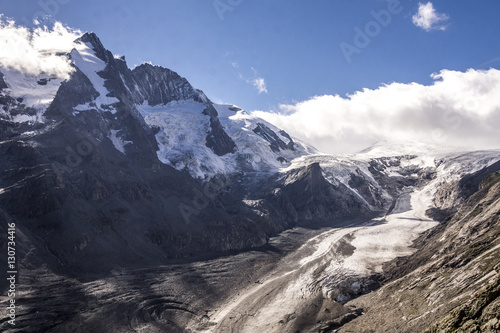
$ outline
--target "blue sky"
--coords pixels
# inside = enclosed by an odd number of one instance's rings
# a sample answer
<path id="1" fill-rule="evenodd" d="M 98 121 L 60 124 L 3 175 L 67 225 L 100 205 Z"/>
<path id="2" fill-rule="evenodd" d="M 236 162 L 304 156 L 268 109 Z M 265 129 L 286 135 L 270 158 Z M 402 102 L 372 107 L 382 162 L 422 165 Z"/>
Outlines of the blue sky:
<path id="1" fill-rule="evenodd" d="M 188 79 L 196 88 L 201 89 L 215 102 L 235 104 L 283 129 L 296 138 L 310 144 L 327 153 L 354 153 L 381 140 L 423 142 L 441 146 L 457 146 L 475 148 L 500 148 L 500 19 L 500 0 L 415 1 L 407 0 L 318 0 L 312 1 L 286 0 L 209 0 L 115 1 L 37 0 L 0 0 L 2 19 L 13 18 L 20 24 L 33 27 L 33 18 L 45 22 L 60 22 L 71 28 L 95 32 L 109 50 L 118 55 L 125 55 L 130 68 L 147 61 L 170 68 Z M 8 52 L 0 48 L 0 61 L 3 65 L 38 72 L 45 66 L 59 72 L 69 65 L 66 58 L 57 57 L 57 50 L 70 51 L 77 34 L 56 23 L 52 30 L 41 33 L 38 27 L 31 37 L 22 28 L 3 25 L 0 31 L 0 45 L 22 45 Z"/>
<path id="2" fill-rule="evenodd" d="M 0 0 L 0 12 L 22 24 L 29 24 L 34 17 L 45 12 L 68 26 L 97 33 L 106 47 L 116 54 L 126 55 L 129 67 L 148 61 L 173 69 L 186 78 L 197 88 L 204 90 L 213 101 L 236 104 L 248 110 L 273 110 L 280 104 L 306 100 L 316 95 L 353 93 L 364 88 L 376 88 L 383 83 L 400 82 L 432 83 L 430 75 L 443 69 L 463 71 L 470 69 L 500 68 L 500 19 L 500 2 L 496 0 L 481 0 L 432 1 L 435 11 L 449 17 L 443 23 L 445 30 L 434 29 L 428 32 L 411 22 L 419 7 L 419 2 L 400 0 L 397 14 L 391 14 L 390 23 L 374 30 L 367 46 L 352 54 L 349 64 L 339 45 L 346 43 L 354 46 L 355 28 L 365 29 L 374 19 L 371 13 L 387 10 L 389 5 L 386 0 L 362 0 L 356 1 L 322 0 L 309 1 L 297 0 L 216 0 L 109 1 L 43 0 L 38 1 L 18 0 Z"/>

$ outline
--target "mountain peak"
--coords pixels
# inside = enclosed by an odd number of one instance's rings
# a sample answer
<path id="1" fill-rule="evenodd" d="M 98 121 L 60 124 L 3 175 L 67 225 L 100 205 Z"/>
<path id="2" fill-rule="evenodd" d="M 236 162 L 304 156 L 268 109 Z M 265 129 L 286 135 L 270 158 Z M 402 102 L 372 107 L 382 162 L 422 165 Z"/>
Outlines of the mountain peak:
<path id="1" fill-rule="evenodd" d="M 76 40 L 76 42 L 80 42 L 85 43 L 92 45 L 92 47 L 97 57 L 106 62 L 108 61 L 108 52 L 105 48 L 96 34 L 92 32 L 88 32 L 86 33 Z"/>
<path id="2" fill-rule="evenodd" d="M 176 72 L 164 67 L 153 65 L 149 63 L 144 63 L 131 70 L 134 76 L 136 81 L 142 90 L 144 99 L 147 100 L 149 105 L 164 105 L 175 100 L 191 100 L 203 103 L 209 102 L 205 95 L 194 89 L 188 80 L 181 76 Z"/>

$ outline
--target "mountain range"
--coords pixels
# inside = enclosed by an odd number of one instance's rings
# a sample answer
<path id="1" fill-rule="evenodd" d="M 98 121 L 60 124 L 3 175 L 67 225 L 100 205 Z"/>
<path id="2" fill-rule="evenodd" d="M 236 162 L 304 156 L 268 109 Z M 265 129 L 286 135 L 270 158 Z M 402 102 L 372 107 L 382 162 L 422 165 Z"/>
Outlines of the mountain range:
<path id="1" fill-rule="evenodd" d="M 0 65 L 0 232 L 7 235 L 8 224 L 15 223 L 21 304 L 15 328 L 0 320 L 0 327 L 16 332 L 33 331 L 113 332 L 130 331 L 244 331 L 259 324 L 270 332 L 322 331 L 361 332 L 481 331 L 493 332 L 500 328 L 499 294 L 499 150 L 466 151 L 415 143 L 379 143 L 357 154 L 333 156 L 321 153 L 268 122 L 234 105 L 218 105 L 172 70 L 146 63 L 130 70 L 124 58 L 112 55 L 92 32 L 77 38 L 73 51 L 60 55 L 67 58 L 73 71 L 67 80 L 48 72 L 34 75 Z M 309 291 L 299 302 L 289 301 L 294 309 L 282 314 L 276 305 L 270 312 L 277 316 L 257 323 L 231 315 L 235 308 L 224 303 L 247 289 L 255 299 L 278 280 L 270 279 L 252 289 L 239 280 L 245 274 L 268 274 L 269 266 L 241 266 L 253 272 L 217 270 L 221 275 L 191 282 L 210 296 L 195 301 L 182 289 L 173 289 L 152 304 L 149 292 L 132 293 L 127 304 L 116 291 L 110 299 L 121 299 L 113 308 L 101 296 L 113 290 L 141 290 L 150 273 L 164 266 L 155 278 L 175 267 L 189 272 L 201 262 L 214 263 L 257 251 L 272 252 L 272 260 L 284 260 L 303 250 L 302 264 L 282 275 L 312 279 L 301 286 Z M 279 241 L 295 229 L 305 243 L 290 240 L 288 245 Z M 148 314 L 135 310 L 123 318 L 118 314 L 131 304 L 140 305 Z M 259 308 L 271 305 L 264 293 Z M 274 298 L 284 297 L 290 289 L 282 289 Z M 234 274 L 233 282 L 224 282 L 225 274 Z M 202 307 L 225 308 L 212 313 Z M 1 267 L 7 266 L 7 256 L 0 258 Z M 88 306 L 93 300 L 100 304 L 97 309 Z M 53 291 L 63 303 L 47 294 Z M 0 288 L 9 288 L 4 277 Z M 238 291 L 224 290 L 224 283 Z M 248 303 L 244 298 L 235 307 Z M 6 240 L 0 246 L 7 250 Z M 333 229 L 337 234 L 326 236 Z"/>

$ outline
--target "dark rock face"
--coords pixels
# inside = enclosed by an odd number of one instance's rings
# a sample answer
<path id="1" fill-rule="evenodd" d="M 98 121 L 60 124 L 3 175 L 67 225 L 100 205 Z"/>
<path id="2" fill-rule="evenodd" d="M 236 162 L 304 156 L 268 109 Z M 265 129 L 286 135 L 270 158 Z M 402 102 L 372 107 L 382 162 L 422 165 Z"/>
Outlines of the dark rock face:
<path id="1" fill-rule="evenodd" d="M 172 101 L 179 100 L 193 100 L 202 103 L 207 102 L 203 94 L 193 88 L 187 80 L 169 69 L 148 64 L 142 64 L 132 70 L 134 81 L 127 84 L 128 88 L 132 90 L 136 88 L 132 84 L 136 83 L 142 96 L 143 100 L 135 101 L 140 104 L 147 99 L 149 105 L 157 105 L 166 104 Z"/>
<path id="2" fill-rule="evenodd" d="M 293 140 L 290 136 L 289 134 L 282 130 L 279 133 L 283 136 L 287 138 L 289 141 L 289 143 L 287 145 L 287 149 L 291 150 L 295 150 L 295 145 Z"/>
<path id="3" fill-rule="evenodd" d="M 300 224 L 325 221 L 338 221 L 340 218 L 345 219 L 364 216 L 368 216 L 373 214 L 358 196 L 341 183 L 335 186 L 328 182 L 324 177 L 321 169 L 319 163 L 314 163 L 304 168 L 292 170 L 285 175 L 282 179 L 277 182 L 277 187 L 273 189 L 269 198 L 273 205 L 283 210 L 282 214 L 286 214 L 289 219 Z"/>
<path id="4" fill-rule="evenodd" d="M 349 186 L 352 188 L 356 189 L 359 194 L 372 206 L 381 208 L 384 206 L 380 204 L 381 200 L 381 195 L 379 191 L 373 185 L 366 181 L 366 179 L 359 173 L 354 173 L 350 175 Z"/>
<path id="5" fill-rule="evenodd" d="M 56 111 L 62 112 L 69 117 L 73 111 L 73 108 L 79 105 L 93 101 L 99 94 L 93 86 L 88 78 L 77 67 L 70 80 L 62 83 L 56 96 L 46 113 L 47 116 L 55 116 Z"/>
<path id="6" fill-rule="evenodd" d="M 7 88 L 8 88 L 8 87 L 4 80 L 3 81 L 4 74 L 0 72 L 0 90 Z"/>
<path id="7" fill-rule="evenodd" d="M 291 141 L 287 144 L 279 138 L 277 134 L 268 127 L 261 123 L 258 123 L 256 128 L 253 131 L 260 136 L 270 143 L 270 147 L 272 151 L 277 153 L 281 150 L 289 149 L 294 151 L 294 145 L 293 141 L 289 135 L 285 132 L 281 130 L 280 134 L 286 137 Z"/>
<path id="8" fill-rule="evenodd" d="M 210 129 L 206 137 L 206 146 L 212 150 L 216 154 L 220 156 L 225 155 L 229 153 L 233 153 L 236 149 L 236 145 L 234 142 L 225 131 L 218 118 L 218 114 L 211 101 L 205 103 L 207 106 L 203 112 L 206 115 L 210 116 Z M 196 91 L 202 95 L 204 99 L 208 100 L 205 96 L 201 91 L 198 90 Z"/>
<path id="9" fill-rule="evenodd" d="M 207 135 L 206 140 L 206 146 L 212 150 L 216 155 L 222 156 L 234 152 L 236 148 L 236 144 L 234 142 L 224 130 L 217 117 L 212 116 L 210 119 L 210 131 Z"/>
<path id="10" fill-rule="evenodd" d="M 439 189 L 434 199 L 434 203 L 436 204 L 436 208 L 430 209 L 427 213 L 436 219 L 442 221 L 458 211 L 458 209 L 463 202 L 474 193 L 480 189 L 481 182 L 492 173 L 500 170 L 500 161 L 473 174 L 467 175 L 458 181 L 445 184 Z"/>
<path id="11" fill-rule="evenodd" d="M 216 154 L 220 156 L 225 155 L 229 153 L 233 153 L 236 149 L 236 145 L 234 142 L 225 131 L 218 118 L 218 113 L 213 105 L 210 101 L 204 104 L 208 105 L 203 112 L 206 115 L 210 116 L 210 129 L 206 137 L 206 146 L 212 150 Z M 201 91 L 198 90 L 196 91 L 202 95 L 204 99 L 208 100 L 205 96 Z"/>

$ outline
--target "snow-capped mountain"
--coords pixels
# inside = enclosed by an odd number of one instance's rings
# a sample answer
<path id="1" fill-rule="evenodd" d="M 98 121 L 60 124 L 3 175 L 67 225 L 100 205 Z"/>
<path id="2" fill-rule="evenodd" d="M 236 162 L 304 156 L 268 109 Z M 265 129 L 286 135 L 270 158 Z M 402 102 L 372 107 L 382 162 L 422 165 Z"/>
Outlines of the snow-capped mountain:
<path id="1" fill-rule="evenodd" d="M 67 60 L 72 70 L 66 78 L 47 73 L 36 76 L 1 67 L 0 166 L 0 208 L 2 218 L 29 222 L 24 226 L 34 238 L 27 241 L 58 255 L 60 262 L 83 269 L 109 268 L 124 259 L 139 262 L 146 257 L 148 262 L 206 252 L 256 247 L 265 244 L 269 236 L 298 224 L 336 223 L 342 219 L 374 214 L 374 209 L 368 206 L 348 187 L 328 182 L 318 165 L 286 171 L 294 159 L 316 152 L 275 126 L 232 105 L 216 105 L 200 90 L 193 88 L 188 81 L 169 69 L 147 63 L 130 70 L 123 57 L 116 57 L 103 46 L 95 34 L 86 33 L 75 41 L 72 51 L 60 55 Z M 94 268 L 83 258 L 93 254 L 105 247 L 109 256 L 95 256 Z"/>
<path id="2" fill-rule="evenodd" d="M 292 294 L 300 288 L 299 298 L 309 306 L 302 293 L 309 288 L 315 289 L 312 310 L 318 299 L 342 303 L 369 290 L 370 273 L 380 273 L 382 265 L 399 256 L 412 254 L 411 243 L 422 232 L 438 225 L 437 221 L 448 221 L 453 214 L 473 217 L 463 223 L 471 230 L 482 230 L 477 245 L 483 249 L 484 235 L 494 235 L 487 227 L 497 214 L 493 208 L 482 214 L 483 207 L 496 207 L 489 189 L 498 179 L 500 151 L 467 151 L 407 142 L 381 142 L 357 154 L 333 156 L 322 154 L 273 125 L 233 105 L 216 105 L 200 90 L 196 89 L 184 78 L 167 68 L 146 64 L 130 69 L 123 57 L 116 57 L 102 45 L 96 35 L 87 33 L 76 40 L 70 52 L 60 54 L 73 70 L 67 76 L 45 73 L 34 75 L 0 65 L 0 232 L 6 234 L 6 223 L 15 223 L 17 229 L 19 269 L 23 272 L 42 267 L 65 276 L 103 275 L 125 265 L 130 268 L 159 267 L 176 259 L 267 246 L 270 238 L 290 228 L 301 226 L 308 228 L 350 226 L 310 240 L 306 259 L 295 262 L 308 273 L 300 275 L 298 288 L 285 289 Z M 468 238 L 455 217 L 453 228 L 435 236 L 445 252 L 452 247 L 451 241 L 456 235 Z M 135 313 L 130 317 L 142 330 L 153 327 L 136 320 L 150 321 L 152 317 Z M 281 309 L 286 318 L 275 325 L 294 323 L 287 307 Z M 40 325 L 42 331 L 55 328 L 50 315 Z M 341 313 L 351 320 L 361 314 L 344 308 Z M 204 312 L 202 327 L 214 327 Z M 195 277 L 207 290 L 206 274 Z M 120 312 L 117 326 L 129 327 Z M 104 295 L 116 287 L 103 283 Z M 164 308 L 158 308 L 158 321 L 169 321 L 162 317 Z M 319 266 L 313 263 L 324 255 L 327 261 Z M 233 302 L 224 314 L 245 302 Z M 28 317 L 36 312 L 28 308 L 23 316 Z M 178 313 L 174 311 L 167 317 L 175 319 Z M 457 212 L 464 202 L 465 213 Z M 131 280 L 122 280 L 130 288 Z M 7 264 L 5 255 L 0 263 Z"/>
<path id="3" fill-rule="evenodd" d="M 79 80 L 78 91 L 71 102 L 71 115 L 77 119 L 84 118 L 90 113 L 97 112 L 97 117 L 101 118 L 101 127 L 110 127 L 101 133 L 108 138 L 117 150 L 126 155 L 129 149 L 133 149 L 134 141 L 131 134 L 120 128 L 120 124 L 112 125 L 114 117 L 127 117 L 120 110 L 126 107 L 130 113 L 156 131 L 159 161 L 180 170 L 187 170 L 193 177 L 208 181 L 213 175 L 252 171 L 277 171 L 280 167 L 289 166 L 292 159 L 305 155 L 315 150 L 292 139 L 287 133 L 233 105 L 214 105 L 203 92 L 192 87 L 188 81 L 169 69 L 144 63 L 130 71 L 123 58 L 114 57 L 104 47 L 95 34 L 85 34 L 75 42 L 75 47 L 68 56 L 75 70 L 73 77 Z M 45 123 L 45 113 L 55 98 L 60 87 L 67 85 L 62 79 L 40 76 L 34 77 L 0 67 L 0 72 L 5 73 L 1 83 L 9 88 L 2 90 L 7 102 L 0 115 L 5 120 L 18 123 Z"/>
<path id="4" fill-rule="evenodd" d="M 220 156 L 207 146 L 205 142 L 206 135 L 210 130 L 210 117 L 202 112 L 207 107 L 202 103 L 191 100 L 185 101 L 173 101 L 165 105 L 150 106 L 146 103 L 136 106 L 149 126 L 160 129 L 156 136 L 159 146 L 158 157 L 164 163 L 171 165 L 179 170 L 187 169 L 193 177 L 206 180 L 218 174 L 229 174 L 250 171 L 275 172 L 282 167 L 287 167 L 294 158 L 308 154 L 315 149 L 295 141 L 285 132 L 257 117 L 250 115 L 243 110 L 233 105 L 213 105 L 218 115 L 217 117 L 224 130 L 235 145 L 233 152 Z"/>

